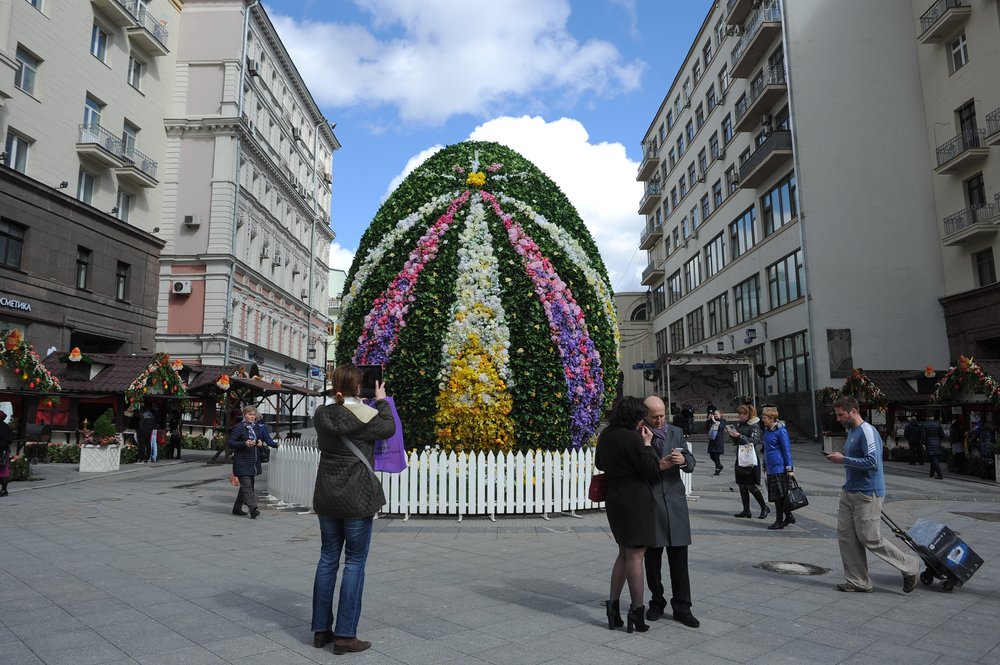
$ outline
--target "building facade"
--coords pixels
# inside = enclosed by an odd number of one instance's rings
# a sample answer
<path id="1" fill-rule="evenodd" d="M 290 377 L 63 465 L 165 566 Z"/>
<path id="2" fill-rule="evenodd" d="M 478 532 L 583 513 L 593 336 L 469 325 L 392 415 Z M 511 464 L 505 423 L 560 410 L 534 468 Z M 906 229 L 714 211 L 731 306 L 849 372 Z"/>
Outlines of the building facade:
<path id="1" fill-rule="evenodd" d="M 621 336 L 620 351 L 620 376 L 617 381 L 620 388 L 619 394 L 642 397 L 654 393 L 657 383 L 654 378 L 656 371 L 643 369 L 639 366 L 654 363 L 657 358 L 650 328 L 650 311 L 649 294 L 645 292 L 622 292 L 614 294 L 615 304 L 619 317 L 619 327 Z"/>
<path id="2" fill-rule="evenodd" d="M 638 179 L 646 183 L 638 212 L 647 218 L 639 246 L 649 254 L 642 282 L 651 290 L 652 328 L 658 358 L 674 353 L 739 353 L 753 357 L 755 370 L 742 372 L 737 392 L 748 397 L 756 384 L 757 401 L 777 404 L 785 417 L 806 432 L 817 432 L 814 390 L 840 385 L 853 368 L 911 368 L 945 364 L 948 354 L 940 299 L 945 292 L 929 155 L 934 153 L 925 131 L 921 78 L 909 2 L 730 0 L 714 3 L 645 135 Z"/>
<path id="3" fill-rule="evenodd" d="M 328 248 L 334 236 L 329 226 L 333 153 L 340 145 L 305 85 L 260 3 L 241 0 L 187 0 L 184 5 L 184 23 L 177 48 L 176 89 L 166 120 L 167 148 L 163 167 L 164 211 L 161 227 L 167 240 L 160 266 L 158 347 L 185 361 L 213 365 L 255 361 L 265 378 L 319 388 L 322 380 L 314 368 L 321 368 L 327 329 Z"/>

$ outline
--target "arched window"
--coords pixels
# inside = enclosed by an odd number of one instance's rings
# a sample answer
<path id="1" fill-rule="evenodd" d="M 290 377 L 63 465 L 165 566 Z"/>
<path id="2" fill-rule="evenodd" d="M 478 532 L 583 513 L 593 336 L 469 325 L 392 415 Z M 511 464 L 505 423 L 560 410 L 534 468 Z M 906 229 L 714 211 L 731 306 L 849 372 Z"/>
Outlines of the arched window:
<path id="1" fill-rule="evenodd" d="M 633 310 L 630 316 L 630 321 L 647 321 L 647 309 L 645 304 L 640 304 Z"/>

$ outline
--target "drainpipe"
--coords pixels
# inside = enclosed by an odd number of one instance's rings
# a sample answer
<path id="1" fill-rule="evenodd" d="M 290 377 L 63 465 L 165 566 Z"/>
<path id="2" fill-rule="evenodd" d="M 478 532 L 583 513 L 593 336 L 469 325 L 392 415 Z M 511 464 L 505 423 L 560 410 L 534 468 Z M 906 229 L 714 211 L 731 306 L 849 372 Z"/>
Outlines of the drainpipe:
<path id="1" fill-rule="evenodd" d="M 313 295 L 314 289 L 312 285 L 315 254 L 315 238 L 317 218 L 318 180 L 317 175 L 318 161 L 319 127 L 327 123 L 326 119 L 321 117 L 314 127 L 313 163 L 312 168 L 312 188 L 313 192 L 312 203 L 312 210 L 309 265 L 307 283 L 307 314 L 308 320 L 306 386 L 309 386 L 312 361 L 309 356 L 310 351 L 313 350 L 312 344 Z M 324 357 L 323 371 L 327 370 Z M 318 348 L 314 354 L 318 357 Z"/>
<path id="2" fill-rule="evenodd" d="M 240 190 L 240 172 L 241 138 L 240 132 L 235 132 L 234 172 L 234 194 L 232 220 L 231 249 L 232 253 L 226 293 L 226 313 L 223 324 L 223 330 L 225 334 L 224 365 L 229 365 L 232 342 L 233 292 L 237 258 L 235 254 L 238 229 L 238 225 Z M 238 87 L 238 99 L 237 122 L 241 122 L 244 108 L 244 87 L 246 79 L 246 67 L 248 44 L 248 35 L 251 13 L 254 7 L 259 5 L 259 0 L 250 0 L 245 10 L 242 37 L 240 72 Z"/>
<path id="3" fill-rule="evenodd" d="M 796 204 L 799 217 L 798 228 L 803 261 L 803 278 L 805 293 L 805 305 L 807 317 L 807 336 L 810 359 L 808 377 L 808 389 L 814 436 L 820 431 L 815 396 L 815 367 L 816 357 L 815 348 L 816 344 L 812 305 L 809 290 L 809 264 L 807 259 L 806 239 L 804 229 L 806 218 L 802 201 L 803 187 L 799 165 L 793 93 L 793 84 L 790 64 L 788 37 L 788 13 L 785 1 L 781 2 L 782 20 L 782 44 L 786 74 L 789 115 L 789 124 L 792 148 L 793 167 L 795 171 L 797 183 L 796 192 Z"/>

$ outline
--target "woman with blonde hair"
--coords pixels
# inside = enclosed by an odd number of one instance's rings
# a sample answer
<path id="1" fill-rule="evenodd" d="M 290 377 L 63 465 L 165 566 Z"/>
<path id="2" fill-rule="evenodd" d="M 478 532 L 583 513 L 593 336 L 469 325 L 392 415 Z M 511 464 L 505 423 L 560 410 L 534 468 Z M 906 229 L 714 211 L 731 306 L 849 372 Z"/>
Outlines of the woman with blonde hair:
<path id="1" fill-rule="evenodd" d="M 789 492 L 790 480 L 794 474 L 789 435 L 783 422 L 779 420 L 777 407 L 767 405 L 762 409 L 761 418 L 764 428 L 764 460 L 767 477 L 768 500 L 774 503 L 776 516 L 775 521 L 768 529 L 777 530 L 795 522 L 792 512 L 786 508 L 785 500 Z"/>
<path id="2" fill-rule="evenodd" d="M 759 519 L 764 519 L 771 513 L 758 486 L 760 482 L 760 465 L 757 453 L 762 440 L 762 430 L 754 405 L 741 405 L 737 408 L 738 426 L 728 425 L 726 429 L 733 445 L 738 447 L 737 464 L 735 468 L 735 479 L 738 485 L 743 508 L 741 512 L 733 516 L 740 518 L 751 518 L 749 498 L 752 494 L 760 506 Z"/>
<path id="3" fill-rule="evenodd" d="M 376 382 L 374 406 L 366 405 L 359 397 L 363 372 L 351 363 L 336 367 L 332 376 L 334 403 L 319 407 L 315 414 L 320 460 L 314 491 L 313 508 L 318 516 L 321 535 L 321 552 L 314 581 L 312 623 L 315 648 L 322 648 L 332 640 L 335 654 L 365 651 L 372 642 L 357 639 L 357 627 L 360 619 L 366 562 L 369 550 L 374 516 L 385 503 L 382 486 L 373 469 L 375 441 L 393 436 L 395 425 L 382 382 Z M 345 558 L 335 626 L 333 622 L 333 595 L 342 550 Z"/>

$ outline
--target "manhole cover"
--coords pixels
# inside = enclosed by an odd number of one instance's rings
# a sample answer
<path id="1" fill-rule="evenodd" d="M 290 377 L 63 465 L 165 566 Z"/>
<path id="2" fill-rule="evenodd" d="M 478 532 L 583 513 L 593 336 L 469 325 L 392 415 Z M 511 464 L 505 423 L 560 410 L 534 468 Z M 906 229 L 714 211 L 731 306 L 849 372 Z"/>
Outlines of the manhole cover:
<path id="1" fill-rule="evenodd" d="M 759 564 L 757 567 L 781 574 L 792 575 L 822 575 L 828 573 L 830 570 L 815 565 L 796 562 L 782 561 L 766 561 Z"/>
<path id="2" fill-rule="evenodd" d="M 955 512 L 954 514 L 960 515 L 988 522 L 1000 522 L 1000 513 L 965 512 Z"/>

